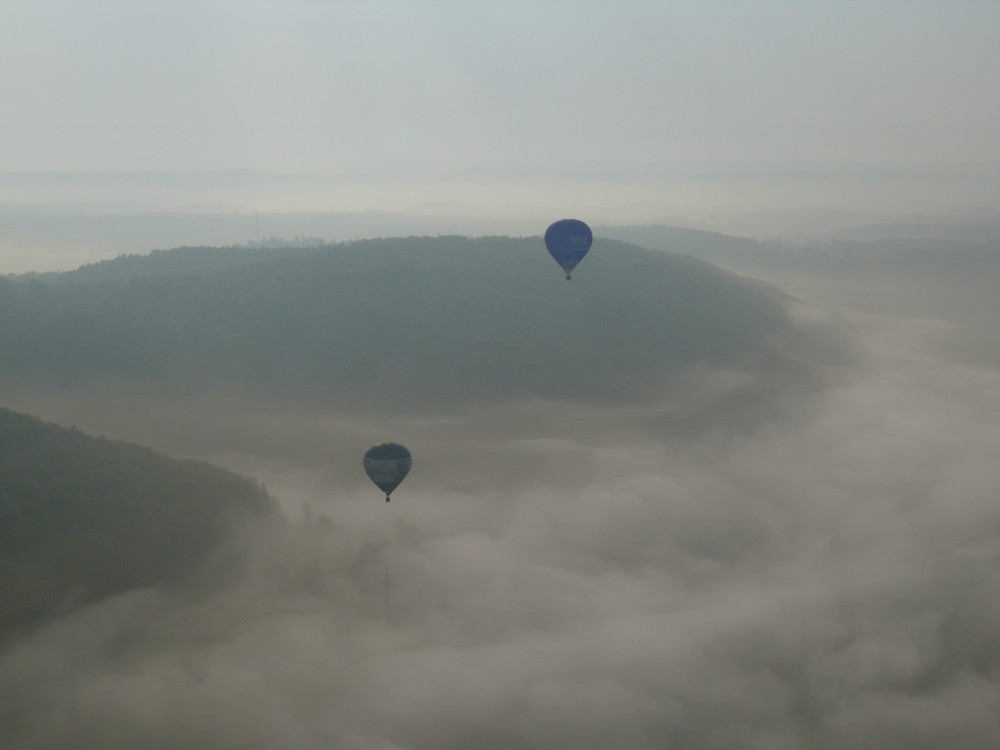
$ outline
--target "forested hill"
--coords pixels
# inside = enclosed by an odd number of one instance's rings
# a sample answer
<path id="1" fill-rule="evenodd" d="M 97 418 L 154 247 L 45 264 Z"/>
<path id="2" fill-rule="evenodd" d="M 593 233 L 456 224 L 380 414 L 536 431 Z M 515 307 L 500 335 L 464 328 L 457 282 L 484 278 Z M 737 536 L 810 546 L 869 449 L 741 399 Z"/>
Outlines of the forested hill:
<path id="1" fill-rule="evenodd" d="M 35 383 L 44 378 L 62 387 L 112 377 L 189 387 L 214 381 L 323 393 L 342 403 L 379 405 L 542 396 L 576 399 L 632 398 L 659 379 L 663 371 L 703 360 L 738 360 L 787 323 L 782 305 L 768 289 L 692 257 L 645 249 L 614 240 L 599 240 L 568 283 L 537 238 L 416 237 L 355 242 L 310 250 L 293 250 L 271 258 L 249 253 L 242 264 L 233 252 L 179 250 L 106 266 L 100 283 L 81 283 L 79 273 L 48 283 L 0 280 L 0 378 Z M 164 275 L 159 269 L 173 263 L 178 272 Z M 130 278 L 112 278 L 114 267 Z"/>
<path id="2" fill-rule="evenodd" d="M 235 520 L 275 512 L 270 496 L 257 482 L 199 461 L 169 459 L 144 447 L 90 436 L 0 408 L 0 576 L 5 590 L 0 611 L 0 637 L 21 625 L 32 624 L 67 608 L 128 590 L 178 580 L 225 538 Z"/>

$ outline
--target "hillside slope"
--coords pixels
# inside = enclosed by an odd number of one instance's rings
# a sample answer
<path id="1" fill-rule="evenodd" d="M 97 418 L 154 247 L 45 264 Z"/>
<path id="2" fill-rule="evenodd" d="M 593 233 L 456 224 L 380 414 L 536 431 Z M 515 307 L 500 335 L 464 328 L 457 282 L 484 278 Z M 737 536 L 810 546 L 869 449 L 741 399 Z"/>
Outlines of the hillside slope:
<path id="1" fill-rule="evenodd" d="M 338 403 L 391 405 L 532 397 L 596 400 L 640 397 L 667 370 L 702 361 L 734 361 L 759 348 L 762 339 L 780 332 L 787 321 L 781 302 L 765 287 L 688 256 L 653 251 L 606 239 L 596 244 L 570 283 L 565 281 L 537 239 L 440 237 L 375 240 L 286 253 L 271 261 L 252 254 L 244 265 L 234 265 L 230 253 L 221 271 L 214 253 L 184 251 L 184 275 L 156 275 L 169 258 L 150 256 L 150 275 L 141 275 L 142 261 L 123 259 L 118 265 L 127 278 L 115 279 L 113 264 L 101 269 L 102 283 L 82 283 L 71 273 L 49 283 L 0 280 L 0 347 L 11 355 L 0 364 L 0 382 L 47 382 L 66 388 L 90 380 L 117 378 L 188 388 L 217 382 L 320 393 Z"/>
<path id="2" fill-rule="evenodd" d="M 128 590 L 175 580 L 189 571 L 225 538 L 235 520 L 274 512 L 274 504 L 266 491 L 256 482 L 202 462 L 167 458 L 141 446 L 96 438 L 5 409 L 0 409 L 0 577 L 4 582 L 4 600 L 0 612 L 0 635 L 17 626 L 33 623 L 56 611 Z"/>

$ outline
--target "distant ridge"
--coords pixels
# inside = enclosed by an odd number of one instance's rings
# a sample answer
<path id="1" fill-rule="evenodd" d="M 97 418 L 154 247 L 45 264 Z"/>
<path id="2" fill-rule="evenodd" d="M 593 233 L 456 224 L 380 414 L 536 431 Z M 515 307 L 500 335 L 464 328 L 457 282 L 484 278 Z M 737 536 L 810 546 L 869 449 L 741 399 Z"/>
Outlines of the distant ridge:
<path id="1" fill-rule="evenodd" d="M 616 239 L 652 249 L 683 252 L 708 261 L 746 270 L 775 271 L 814 270 L 863 272 L 873 269 L 891 269 L 920 270 L 953 269 L 958 262 L 970 268 L 986 269 L 1000 264 L 1000 232 L 988 226 L 928 225 L 901 222 L 842 230 L 840 239 L 797 243 L 781 240 L 759 241 L 748 238 L 663 225 L 598 227 L 594 232 L 602 237 Z"/>
<path id="2" fill-rule="evenodd" d="M 291 259 L 301 254 L 296 248 L 203 247 L 180 247 L 169 250 L 155 250 L 147 254 L 122 254 L 115 258 L 89 263 L 71 271 L 23 274 L 19 277 L 22 281 L 32 279 L 53 283 L 94 283 L 106 281 L 119 281 L 170 276 L 200 276 L 219 272 L 259 262 Z"/>

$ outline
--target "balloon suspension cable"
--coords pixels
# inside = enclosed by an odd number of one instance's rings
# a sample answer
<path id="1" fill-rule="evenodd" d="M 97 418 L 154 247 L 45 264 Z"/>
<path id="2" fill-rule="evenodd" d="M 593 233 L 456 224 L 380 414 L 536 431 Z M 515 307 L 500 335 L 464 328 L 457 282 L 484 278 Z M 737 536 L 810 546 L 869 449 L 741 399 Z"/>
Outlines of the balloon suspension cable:
<path id="1" fill-rule="evenodd" d="M 384 613 L 386 618 L 390 617 L 390 578 L 388 570 L 388 563 L 385 564 L 384 573 L 383 595 Z"/>

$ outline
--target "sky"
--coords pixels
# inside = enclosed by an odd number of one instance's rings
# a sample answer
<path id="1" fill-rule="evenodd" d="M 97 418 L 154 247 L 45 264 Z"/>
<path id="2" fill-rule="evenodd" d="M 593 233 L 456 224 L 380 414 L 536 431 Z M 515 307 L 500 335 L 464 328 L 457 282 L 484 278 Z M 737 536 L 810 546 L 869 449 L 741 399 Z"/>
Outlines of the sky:
<path id="1" fill-rule="evenodd" d="M 1000 167 L 1000 96 L 994 83 L 1000 55 L 992 34 L 1000 25 L 1000 7 L 995 2 L 896 0 L 856 2 L 611 2 L 539 0 L 469 3 L 449 0 L 136 2 L 120 0 L 6 2 L 0 27 L 1 174 L 43 171 L 78 172 L 249 170 L 335 177 L 281 202 L 277 189 L 249 200 L 249 209 L 453 211 L 486 215 L 577 207 L 602 220 L 638 220 L 711 211 L 825 207 L 893 210 L 996 205 L 996 174 Z M 0 203 L 27 200 L 23 195 L 0 190 Z M 213 197 L 232 206 L 237 199 L 221 190 Z"/>

